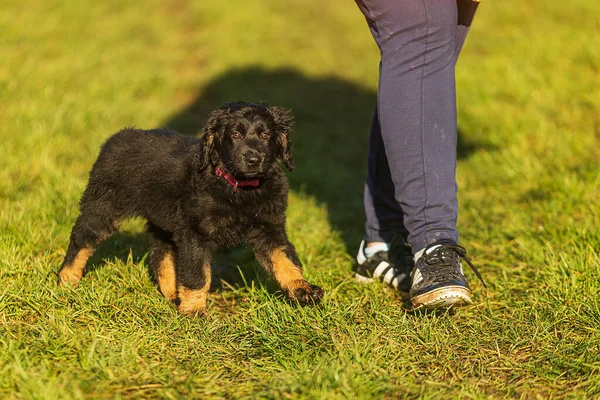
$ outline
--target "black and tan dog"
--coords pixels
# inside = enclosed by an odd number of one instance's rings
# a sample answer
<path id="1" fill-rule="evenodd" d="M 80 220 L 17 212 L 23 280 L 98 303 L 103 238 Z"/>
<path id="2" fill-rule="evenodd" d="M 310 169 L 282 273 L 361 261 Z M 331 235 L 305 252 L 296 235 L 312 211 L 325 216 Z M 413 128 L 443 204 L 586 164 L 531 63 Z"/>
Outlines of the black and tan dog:
<path id="1" fill-rule="evenodd" d="M 316 303 L 322 298 L 323 290 L 305 280 L 301 272 L 302 266 L 294 247 L 289 241 L 285 229 L 285 211 L 287 207 L 287 181 L 279 159 L 290 171 L 294 169 L 289 134 L 292 118 L 289 111 L 279 107 L 239 102 L 228 104 L 212 112 L 204 128 L 204 135 L 200 138 L 187 137 L 168 130 L 150 130 L 124 129 L 106 141 L 91 171 L 88 185 L 80 201 L 80 214 L 73 228 L 67 253 L 58 277 L 58 283 L 78 283 L 83 275 L 87 261 L 97 245 L 116 231 L 123 219 L 133 216 L 146 217 L 152 238 L 150 264 L 163 295 L 177 304 L 180 311 L 188 315 L 205 314 L 207 295 L 211 280 L 210 259 L 217 249 L 230 247 L 246 240 L 259 262 L 275 279 L 288 296 L 302 305 Z"/>

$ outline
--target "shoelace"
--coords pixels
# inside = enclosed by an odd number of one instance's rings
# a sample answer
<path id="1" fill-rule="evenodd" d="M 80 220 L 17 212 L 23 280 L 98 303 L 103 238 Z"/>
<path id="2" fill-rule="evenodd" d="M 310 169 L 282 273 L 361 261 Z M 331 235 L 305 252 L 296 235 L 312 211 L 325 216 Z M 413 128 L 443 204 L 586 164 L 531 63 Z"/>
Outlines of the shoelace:
<path id="1" fill-rule="evenodd" d="M 453 243 L 448 243 L 436 248 L 430 253 L 423 255 L 425 262 L 430 265 L 438 264 L 438 268 L 433 273 L 434 276 L 447 274 L 448 268 L 452 268 L 453 266 L 454 257 L 458 256 L 466 261 L 469 266 L 473 271 L 486 289 L 488 288 L 479 272 L 466 255 L 466 251 L 463 247 Z M 448 250 L 452 250 L 454 252 L 449 252 Z"/>

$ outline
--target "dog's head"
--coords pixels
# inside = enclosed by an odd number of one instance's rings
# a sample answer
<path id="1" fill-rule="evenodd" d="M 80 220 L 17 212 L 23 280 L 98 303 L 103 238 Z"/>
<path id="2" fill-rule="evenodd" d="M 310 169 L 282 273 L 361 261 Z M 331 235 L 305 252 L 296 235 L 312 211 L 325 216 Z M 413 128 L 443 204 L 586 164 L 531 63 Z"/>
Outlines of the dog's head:
<path id="1" fill-rule="evenodd" d="M 291 141 L 289 135 L 291 128 L 292 120 L 291 111 L 280 107 L 269 107 L 265 104 L 253 104 L 241 102 L 227 104 L 212 112 L 209 117 L 204 127 L 204 135 L 202 139 L 202 169 L 210 165 L 215 166 L 222 165 L 233 175 L 237 178 L 250 178 L 266 176 L 280 158 L 288 169 L 293 172 L 294 166 L 291 151 Z"/>

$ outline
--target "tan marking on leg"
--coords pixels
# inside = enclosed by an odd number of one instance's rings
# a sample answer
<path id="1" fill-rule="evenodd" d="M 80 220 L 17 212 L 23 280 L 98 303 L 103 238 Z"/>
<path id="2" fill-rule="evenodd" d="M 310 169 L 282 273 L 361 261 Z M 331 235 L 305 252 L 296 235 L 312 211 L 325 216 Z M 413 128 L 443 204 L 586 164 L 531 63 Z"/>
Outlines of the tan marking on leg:
<path id="1" fill-rule="evenodd" d="M 176 279 L 175 270 L 175 261 L 174 256 L 172 252 L 167 252 L 163 258 L 160 263 L 158 273 L 158 282 L 160 290 L 163 295 L 166 299 L 171 301 L 175 301 L 177 297 Z"/>
<path id="2" fill-rule="evenodd" d="M 58 281 L 59 285 L 65 283 L 77 284 L 81 279 L 87 262 L 91 255 L 93 254 L 94 250 L 93 248 L 82 248 L 75 257 L 74 261 L 70 264 L 64 265 L 59 272 L 59 277 Z"/>
<path id="3" fill-rule="evenodd" d="M 178 308 L 180 312 L 189 316 L 201 316 L 206 314 L 207 295 L 209 291 L 211 282 L 211 275 L 210 264 L 203 266 L 206 283 L 201 289 L 189 289 L 180 284 L 178 287 L 178 295 L 180 303 Z"/>
<path id="4" fill-rule="evenodd" d="M 296 289 L 306 284 L 306 282 L 302 274 L 301 268 L 293 263 L 287 256 L 284 251 L 284 247 L 276 248 L 271 255 L 271 259 L 272 267 L 275 279 L 279 284 L 281 288 L 291 293 Z"/>
<path id="5" fill-rule="evenodd" d="M 324 293 L 322 289 L 315 285 L 310 284 L 302 275 L 301 266 L 294 264 L 285 253 L 285 247 L 281 247 L 274 250 L 271 255 L 272 270 L 276 280 L 282 289 L 288 296 L 292 300 L 303 306 L 308 305 L 313 305 L 319 303 Z"/>

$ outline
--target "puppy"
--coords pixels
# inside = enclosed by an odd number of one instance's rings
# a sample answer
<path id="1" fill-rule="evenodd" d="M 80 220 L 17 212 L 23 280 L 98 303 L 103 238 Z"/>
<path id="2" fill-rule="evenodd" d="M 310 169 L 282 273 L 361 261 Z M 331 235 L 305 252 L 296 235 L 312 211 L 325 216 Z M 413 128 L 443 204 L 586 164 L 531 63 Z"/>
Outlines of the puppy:
<path id="1" fill-rule="evenodd" d="M 217 249 L 231 247 L 245 240 L 262 266 L 271 274 L 288 297 L 302 305 L 317 303 L 323 295 L 322 289 L 306 281 L 302 274 L 302 265 L 293 246 L 288 240 L 285 228 L 288 185 L 280 160 L 291 172 L 294 168 L 289 135 L 292 119 L 290 111 L 280 107 L 238 102 L 225 105 L 211 113 L 203 129 L 204 135 L 200 138 L 188 137 L 165 129 L 151 130 L 125 129 L 115 134 L 105 142 L 91 171 L 88 185 L 80 201 L 80 213 L 73 228 L 67 253 L 58 275 L 58 284 L 77 284 L 84 274 L 86 263 L 96 247 L 114 233 L 125 218 L 136 216 L 145 217 L 153 241 L 149 262 L 164 298 L 177 304 L 179 311 L 188 315 L 201 315 L 206 313 L 207 295 L 211 280 L 211 258 Z"/>

